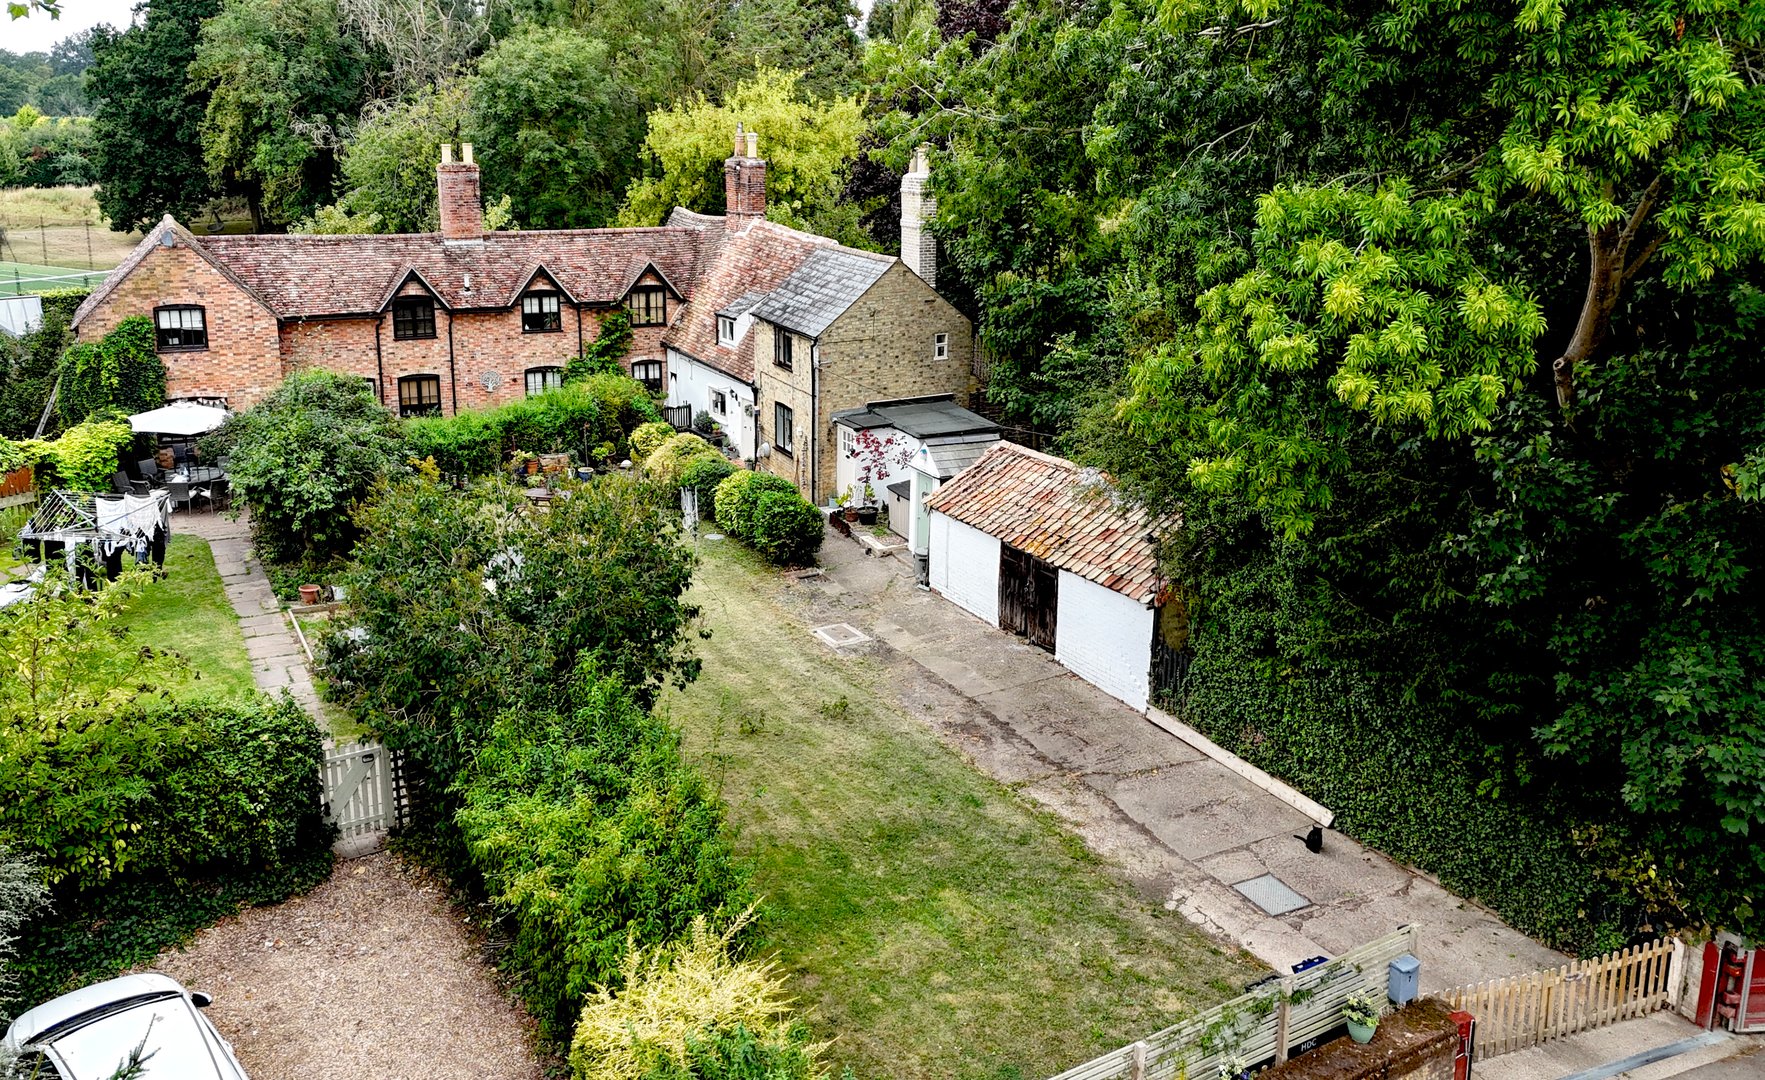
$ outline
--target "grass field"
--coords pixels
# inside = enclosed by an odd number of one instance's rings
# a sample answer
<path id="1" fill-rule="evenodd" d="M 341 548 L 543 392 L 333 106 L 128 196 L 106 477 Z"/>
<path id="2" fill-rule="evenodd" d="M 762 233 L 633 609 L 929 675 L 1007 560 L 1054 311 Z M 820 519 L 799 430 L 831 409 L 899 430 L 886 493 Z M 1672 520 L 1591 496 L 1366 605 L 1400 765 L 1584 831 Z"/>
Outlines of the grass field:
<path id="1" fill-rule="evenodd" d="M 179 652 L 188 660 L 189 669 L 171 689 L 181 697 L 244 695 L 254 688 L 251 663 L 246 651 L 238 619 L 226 597 L 208 542 L 195 536 L 173 534 L 168 544 L 165 577 L 150 584 L 129 606 L 127 620 L 132 636 L 143 644 Z"/>
<path id="2" fill-rule="evenodd" d="M 65 187 L 57 188 L 0 188 L 0 233 L 4 233 L 4 243 L 0 245 L 0 260 L 44 266 L 107 270 L 119 264 L 141 239 L 141 234 L 112 232 L 99 210 L 91 187 Z M 2 276 L 10 289 L 11 272 L 9 267 Z"/>
<path id="3" fill-rule="evenodd" d="M 1215 1005 L 1264 973 L 1255 962 L 1220 948 L 1179 917 L 1148 903 L 1056 821 L 970 766 L 892 699 L 887 670 L 874 661 L 837 655 L 814 644 L 777 601 L 780 579 L 733 544 L 709 545 L 691 599 L 703 607 L 714 636 L 702 644 L 703 676 L 664 699 L 688 749 L 727 798 L 741 849 L 754 863 L 768 912 L 761 951 L 776 953 L 820 1037 L 833 1037 L 832 1062 L 863 1077 L 1037 1080 L 1161 1028 L 1185 1012 Z"/>
<path id="4" fill-rule="evenodd" d="M 0 261 L 0 295 L 15 295 L 44 292 L 58 289 L 96 286 L 104 277 L 107 271 Z"/>

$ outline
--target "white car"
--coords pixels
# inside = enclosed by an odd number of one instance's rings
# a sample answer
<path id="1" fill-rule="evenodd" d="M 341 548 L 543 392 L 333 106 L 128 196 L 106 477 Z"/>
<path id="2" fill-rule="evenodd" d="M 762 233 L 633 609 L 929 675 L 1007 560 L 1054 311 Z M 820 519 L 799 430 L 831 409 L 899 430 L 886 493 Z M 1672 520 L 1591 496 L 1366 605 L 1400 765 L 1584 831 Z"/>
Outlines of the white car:
<path id="1" fill-rule="evenodd" d="M 133 1075 L 146 1080 L 248 1080 L 229 1046 L 199 1010 L 210 1003 L 209 995 L 190 992 L 169 976 L 151 973 L 119 977 L 72 992 L 28 1010 L 12 1023 L 0 1045 L 23 1058 L 25 1077 L 35 1076 L 32 1066 L 43 1062 L 55 1071 L 41 1071 L 44 1080 L 107 1080 L 127 1066 L 140 1046 L 142 1069 Z"/>

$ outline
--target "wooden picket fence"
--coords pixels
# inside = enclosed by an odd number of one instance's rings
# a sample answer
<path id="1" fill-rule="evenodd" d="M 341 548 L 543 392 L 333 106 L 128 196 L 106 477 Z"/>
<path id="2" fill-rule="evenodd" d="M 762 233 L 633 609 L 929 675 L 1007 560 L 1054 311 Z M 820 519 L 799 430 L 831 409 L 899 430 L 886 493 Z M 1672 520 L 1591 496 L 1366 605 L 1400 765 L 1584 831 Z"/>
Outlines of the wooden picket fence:
<path id="1" fill-rule="evenodd" d="M 1684 945 L 1676 937 L 1529 974 L 1485 981 L 1456 988 L 1440 995 L 1454 1009 L 1468 1011 L 1477 1018 L 1475 1057 L 1482 1060 L 1676 1005 L 1683 971 Z"/>
<path id="2" fill-rule="evenodd" d="M 1351 993 L 1371 991 L 1382 995 L 1387 989 L 1389 964 L 1395 957 L 1416 952 L 1420 938 L 1416 927 L 1407 926 L 1303 972 L 1271 980 L 1240 997 L 1179 1022 L 1145 1038 L 1062 1072 L 1050 1080 L 1205 1080 L 1219 1075 L 1223 1064 L 1234 1073 L 1284 1061 L 1341 1027 L 1343 1006 Z"/>

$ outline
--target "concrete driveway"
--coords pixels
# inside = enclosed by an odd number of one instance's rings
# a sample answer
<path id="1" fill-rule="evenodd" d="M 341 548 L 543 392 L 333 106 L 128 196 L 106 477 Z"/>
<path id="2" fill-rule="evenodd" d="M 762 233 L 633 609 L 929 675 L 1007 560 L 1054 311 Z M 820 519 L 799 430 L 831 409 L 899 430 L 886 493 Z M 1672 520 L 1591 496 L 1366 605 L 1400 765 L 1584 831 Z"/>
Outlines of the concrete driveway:
<path id="1" fill-rule="evenodd" d="M 821 555 L 826 576 L 805 578 L 787 594 L 807 628 L 847 622 L 874 640 L 844 646 L 892 665 L 902 703 L 987 772 L 1061 815 L 1094 850 L 1122 866 L 1148 896 L 1246 948 L 1280 972 L 1311 956 L 1335 955 L 1411 922 L 1422 928 L 1422 981 L 1425 992 L 1561 964 L 1567 958 L 1513 930 L 1488 910 L 1445 891 L 1434 881 L 1338 834 L 1327 833 L 1323 853 L 1313 854 L 1296 838 L 1313 824 L 1307 817 L 1057 665 L 1051 656 L 989 626 L 933 594 L 915 588 L 910 565 L 898 558 L 869 556 L 854 542 L 830 533 Z"/>

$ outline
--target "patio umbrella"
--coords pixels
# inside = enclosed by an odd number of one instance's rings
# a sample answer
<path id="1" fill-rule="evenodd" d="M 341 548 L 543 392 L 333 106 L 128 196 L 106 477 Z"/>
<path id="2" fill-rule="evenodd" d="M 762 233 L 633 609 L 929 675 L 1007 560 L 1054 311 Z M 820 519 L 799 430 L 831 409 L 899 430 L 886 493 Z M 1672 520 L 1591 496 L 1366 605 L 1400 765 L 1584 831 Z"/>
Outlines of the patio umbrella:
<path id="1" fill-rule="evenodd" d="M 219 427 L 231 415 L 226 409 L 189 402 L 176 402 L 164 407 L 133 415 L 129 419 L 133 431 L 137 433 L 150 433 L 186 436 L 205 434 Z"/>

